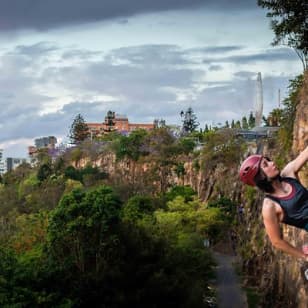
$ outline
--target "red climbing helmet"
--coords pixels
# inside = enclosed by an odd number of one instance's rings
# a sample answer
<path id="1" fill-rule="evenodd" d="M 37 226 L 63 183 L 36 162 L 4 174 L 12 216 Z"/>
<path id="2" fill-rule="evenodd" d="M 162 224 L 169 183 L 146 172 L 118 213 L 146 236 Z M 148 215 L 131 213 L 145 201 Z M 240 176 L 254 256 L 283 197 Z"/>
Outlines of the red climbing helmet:
<path id="1" fill-rule="evenodd" d="M 263 156 L 261 155 L 251 155 L 243 162 L 240 168 L 240 177 L 241 181 L 248 185 L 253 186 L 257 185 L 256 184 L 254 180 L 254 178 L 258 172 L 260 167 L 261 160 Z"/>

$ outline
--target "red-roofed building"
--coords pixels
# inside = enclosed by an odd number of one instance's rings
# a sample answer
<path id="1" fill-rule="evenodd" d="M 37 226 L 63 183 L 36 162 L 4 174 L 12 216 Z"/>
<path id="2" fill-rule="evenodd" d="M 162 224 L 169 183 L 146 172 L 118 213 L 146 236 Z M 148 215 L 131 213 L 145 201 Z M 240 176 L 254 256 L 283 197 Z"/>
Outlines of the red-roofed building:
<path id="1" fill-rule="evenodd" d="M 100 123 L 86 123 L 89 128 L 92 137 L 102 135 L 109 132 L 116 131 L 122 133 L 129 133 L 134 130 L 139 129 L 151 130 L 154 129 L 155 125 L 154 123 L 151 124 L 129 123 L 127 116 L 123 115 L 116 114 L 112 111 L 108 111 L 107 115 L 105 118 L 104 122 Z"/>

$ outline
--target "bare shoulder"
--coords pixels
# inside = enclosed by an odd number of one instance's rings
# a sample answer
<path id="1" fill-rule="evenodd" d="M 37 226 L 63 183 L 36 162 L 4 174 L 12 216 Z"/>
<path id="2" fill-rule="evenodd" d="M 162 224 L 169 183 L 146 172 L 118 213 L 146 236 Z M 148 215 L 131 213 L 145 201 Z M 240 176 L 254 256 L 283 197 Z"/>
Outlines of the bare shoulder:
<path id="1" fill-rule="evenodd" d="M 265 197 L 263 201 L 262 210 L 262 215 L 264 219 L 274 218 L 272 217 L 276 216 L 276 207 L 274 201 L 273 201 L 270 199 Z"/>

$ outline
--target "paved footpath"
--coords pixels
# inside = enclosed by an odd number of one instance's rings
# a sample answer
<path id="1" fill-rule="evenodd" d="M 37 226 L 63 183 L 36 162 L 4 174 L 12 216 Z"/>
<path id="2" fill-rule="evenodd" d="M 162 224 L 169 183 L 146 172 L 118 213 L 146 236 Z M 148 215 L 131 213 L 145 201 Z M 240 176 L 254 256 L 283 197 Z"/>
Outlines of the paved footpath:
<path id="1" fill-rule="evenodd" d="M 239 282 L 239 278 L 235 272 L 233 265 L 235 261 L 235 256 L 224 254 L 218 252 L 214 252 L 214 257 L 218 265 L 216 270 L 217 274 L 217 282 L 218 308 L 248 308 L 246 296 L 242 290 Z"/>

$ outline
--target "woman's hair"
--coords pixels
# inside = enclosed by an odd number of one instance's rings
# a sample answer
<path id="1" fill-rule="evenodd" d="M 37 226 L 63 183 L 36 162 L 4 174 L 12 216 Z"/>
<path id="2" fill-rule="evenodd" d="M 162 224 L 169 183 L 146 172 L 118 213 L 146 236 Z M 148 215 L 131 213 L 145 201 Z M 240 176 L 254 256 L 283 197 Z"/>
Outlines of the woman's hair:
<path id="1" fill-rule="evenodd" d="M 264 172 L 260 169 L 259 170 L 254 179 L 255 182 L 257 187 L 261 190 L 267 193 L 273 193 L 274 191 L 274 189 L 271 182 L 267 177 Z"/>
<path id="2" fill-rule="evenodd" d="M 273 193 L 275 189 L 274 188 L 272 185 L 272 181 L 273 179 L 268 178 L 264 172 L 260 167 L 259 170 L 254 179 L 255 182 L 257 187 L 261 190 L 267 193 Z M 280 174 L 276 177 L 280 180 L 281 178 Z M 263 157 L 269 161 L 272 161 L 267 157 Z"/>

